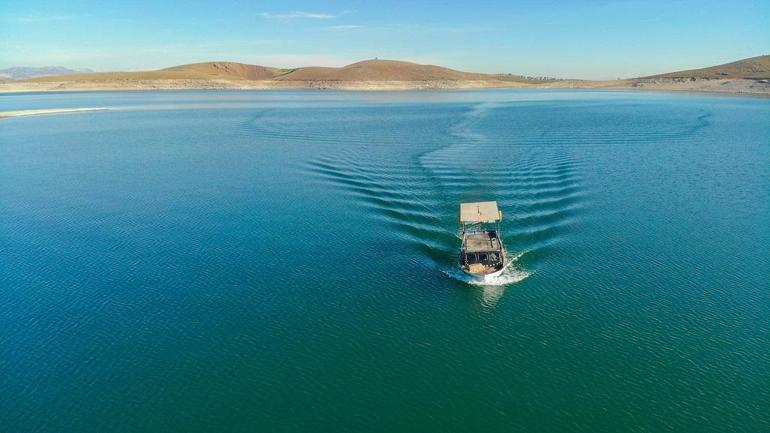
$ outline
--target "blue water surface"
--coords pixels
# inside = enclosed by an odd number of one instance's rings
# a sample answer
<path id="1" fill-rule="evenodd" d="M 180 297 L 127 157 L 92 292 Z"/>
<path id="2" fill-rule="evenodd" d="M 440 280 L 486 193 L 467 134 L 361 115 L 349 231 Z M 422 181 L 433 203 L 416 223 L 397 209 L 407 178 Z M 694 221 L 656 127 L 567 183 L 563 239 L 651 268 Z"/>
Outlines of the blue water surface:
<path id="1" fill-rule="evenodd" d="M 489 90 L 416 92 L 216 91 L 14 94 L 0 96 L 0 111 L 39 108 L 106 107 L 108 111 L 2 119 L 0 126 L 0 432 L 324 432 L 519 432 L 770 432 L 770 100 L 683 94 L 553 90 Z M 456 270 L 459 202 L 496 199 L 504 213 L 502 232 L 513 264 L 495 284 L 473 285 Z"/>

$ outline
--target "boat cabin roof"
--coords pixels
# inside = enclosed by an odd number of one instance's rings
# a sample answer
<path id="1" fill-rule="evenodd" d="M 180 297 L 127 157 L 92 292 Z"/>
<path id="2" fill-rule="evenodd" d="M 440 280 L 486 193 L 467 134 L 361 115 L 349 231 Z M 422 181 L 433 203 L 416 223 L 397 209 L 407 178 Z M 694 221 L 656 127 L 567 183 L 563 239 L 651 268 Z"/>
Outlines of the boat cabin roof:
<path id="1" fill-rule="evenodd" d="M 463 240 L 463 248 L 465 253 L 488 252 L 499 252 L 502 250 L 500 240 L 494 232 L 485 231 L 466 235 Z"/>
<path id="2" fill-rule="evenodd" d="M 485 202 L 460 203 L 460 221 L 463 223 L 491 223 L 500 221 L 502 219 L 502 215 L 498 208 L 496 201 L 489 201 Z"/>

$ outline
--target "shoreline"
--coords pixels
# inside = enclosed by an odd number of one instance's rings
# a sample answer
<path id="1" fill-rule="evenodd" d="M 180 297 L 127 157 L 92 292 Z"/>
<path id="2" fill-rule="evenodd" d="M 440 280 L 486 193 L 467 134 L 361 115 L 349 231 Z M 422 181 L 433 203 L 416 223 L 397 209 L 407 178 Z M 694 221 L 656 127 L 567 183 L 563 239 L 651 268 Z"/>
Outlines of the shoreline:
<path id="1" fill-rule="evenodd" d="M 24 110 L 4 111 L 0 111 L 0 119 L 8 118 L 32 116 L 73 113 L 82 112 L 107 111 L 107 108 L 103 107 L 88 107 L 86 108 L 71 108 L 49 109 L 34 109 Z"/>
<path id="2" fill-rule="evenodd" d="M 322 81 L 230 80 L 150 80 L 107 82 L 91 82 L 79 81 L 39 83 L 35 82 L 10 82 L 0 83 L 0 95 L 25 93 L 68 92 L 96 92 L 194 90 L 315 90 L 384 92 L 393 91 L 454 90 L 500 89 L 544 89 L 646 91 L 674 93 L 688 93 L 750 97 L 770 98 L 770 84 L 765 80 L 723 79 L 684 80 L 669 79 L 665 80 L 629 80 L 595 81 L 566 80 L 538 83 L 498 80 L 448 80 L 414 81 Z"/>

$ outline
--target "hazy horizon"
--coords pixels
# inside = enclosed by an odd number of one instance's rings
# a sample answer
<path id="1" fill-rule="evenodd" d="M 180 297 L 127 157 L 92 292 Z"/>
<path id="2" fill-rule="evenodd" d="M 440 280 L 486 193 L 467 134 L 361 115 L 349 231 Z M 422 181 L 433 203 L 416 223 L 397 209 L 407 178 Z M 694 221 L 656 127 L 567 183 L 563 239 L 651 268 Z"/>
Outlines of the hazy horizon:
<path id="1" fill-rule="evenodd" d="M 340 66 L 375 57 L 440 65 L 466 71 L 574 78 L 615 79 L 710 66 L 770 53 L 770 3 L 755 1 L 741 1 L 730 4 L 698 1 L 659 2 L 617 1 L 568 2 L 486 2 L 479 4 L 421 2 L 404 6 L 392 1 L 374 5 L 354 1 L 312 2 L 267 2 L 251 5 L 236 1 L 192 1 L 183 8 L 140 1 L 129 4 L 114 2 L 32 0 L 24 3 L 0 6 L 0 51 L 0 69 L 16 66 L 58 66 L 106 71 L 146 70 L 205 61 L 229 61 L 279 67 Z"/>

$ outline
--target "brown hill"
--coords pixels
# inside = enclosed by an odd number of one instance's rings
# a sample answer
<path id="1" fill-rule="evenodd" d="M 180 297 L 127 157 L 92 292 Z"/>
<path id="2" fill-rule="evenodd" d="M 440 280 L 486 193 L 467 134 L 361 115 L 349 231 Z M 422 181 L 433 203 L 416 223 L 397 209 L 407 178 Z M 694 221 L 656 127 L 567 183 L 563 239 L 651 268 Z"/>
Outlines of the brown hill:
<path id="1" fill-rule="evenodd" d="M 492 80 L 497 78 L 491 75 L 474 73 L 469 73 L 432 65 L 422 65 L 408 62 L 388 60 L 367 60 L 338 68 L 330 67 L 309 67 L 299 68 L 275 78 L 276 80 L 287 81 L 450 81 L 473 80 Z"/>
<path id="2" fill-rule="evenodd" d="M 31 78 L 27 82 L 53 83 L 58 82 L 91 82 L 95 83 L 116 82 L 131 82 L 160 80 L 237 81 L 320 82 L 385 82 L 389 81 L 408 82 L 423 82 L 500 81 L 533 84 L 541 84 L 551 80 L 525 77 L 507 74 L 485 74 L 464 72 L 434 65 L 424 65 L 400 61 L 375 59 L 355 63 L 342 67 L 305 67 L 294 69 L 283 69 L 231 62 L 209 62 L 181 65 L 153 71 L 88 73 L 61 75 Z M 635 80 L 698 78 L 727 79 L 770 79 L 770 55 L 764 55 L 712 67 L 662 74 L 640 78 Z"/>
<path id="3" fill-rule="evenodd" d="M 27 81 L 34 82 L 60 82 L 64 81 L 93 82 L 110 82 L 152 80 L 241 80 L 257 81 L 264 80 L 313 82 L 318 81 L 349 82 L 384 81 L 418 82 L 423 81 L 529 81 L 522 77 L 514 75 L 495 75 L 464 72 L 438 66 L 417 64 L 408 62 L 388 60 L 368 60 L 341 67 L 306 67 L 294 69 L 283 69 L 230 62 L 212 62 L 189 64 L 151 71 L 127 72 L 112 72 L 60 75 L 35 78 Z"/>
<path id="4" fill-rule="evenodd" d="M 105 82 L 147 80 L 268 80 L 287 72 L 287 70 L 232 62 L 207 62 L 203 63 L 188 64 L 152 71 L 124 72 L 111 72 L 76 74 L 40 77 L 26 81 L 35 82 L 86 81 L 93 82 Z"/>
<path id="5" fill-rule="evenodd" d="M 770 55 L 763 55 L 711 67 L 668 73 L 646 77 L 642 78 L 697 78 L 720 79 L 766 79 L 770 78 Z"/>
<path id="6" fill-rule="evenodd" d="M 225 79 L 258 80 L 264 80 L 273 78 L 289 71 L 276 68 L 231 62 L 206 62 L 176 66 L 160 70 L 163 71 L 189 74 L 198 78 L 206 78 L 215 77 Z"/>

